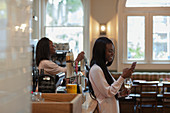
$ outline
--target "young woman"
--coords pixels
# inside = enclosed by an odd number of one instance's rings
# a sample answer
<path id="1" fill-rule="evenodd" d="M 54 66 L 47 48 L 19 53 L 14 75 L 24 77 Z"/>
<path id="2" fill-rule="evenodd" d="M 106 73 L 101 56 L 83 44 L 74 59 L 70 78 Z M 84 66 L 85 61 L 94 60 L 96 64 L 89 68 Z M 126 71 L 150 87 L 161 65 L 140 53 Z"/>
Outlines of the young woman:
<path id="1" fill-rule="evenodd" d="M 119 91 L 123 82 L 125 78 L 130 77 L 134 69 L 135 69 L 136 63 L 133 63 L 131 68 L 127 68 L 123 70 L 123 74 L 119 77 L 117 81 L 113 78 L 113 77 L 109 72 L 107 68 L 107 67 L 111 65 L 114 59 L 115 53 L 115 49 L 114 45 L 111 40 L 106 37 L 101 37 L 96 40 L 96 41 L 93 48 L 93 53 L 92 58 L 90 63 L 90 67 L 89 78 L 90 82 L 89 84 L 90 92 L 97 101 L 98 102 L 99 112 L 102 113 L 119 113 L 119 104 L 117 98 L 119 97 L 126 96 L 131 92 L 126 89 L 120 92 Z"/>
<path id="2" fill-rule="evenodd" d="M 36 64 L 38 67 L 40 73 L 41 68 L 42 69 L 44 69 L 44 74 L 53 75 L 55 75 L 61 72 L 66 72 L 67 68 L 66 70 L 66 67 L 63 67 L 59 66 L 55 63 L 50 60 L 51 58 L 51 54 L 52 56 L 55 52 L 54 45 L 53 47 L 53 42 L 47 38 L 45 37 L 43 38 L 41 38 L 37 44 L 36 51 Z M 79 53 L 79 54 L 75 61 L 79 61 L 78 62 L 82 60 L 84 57 L 84 52 L 83 52 Z"/>

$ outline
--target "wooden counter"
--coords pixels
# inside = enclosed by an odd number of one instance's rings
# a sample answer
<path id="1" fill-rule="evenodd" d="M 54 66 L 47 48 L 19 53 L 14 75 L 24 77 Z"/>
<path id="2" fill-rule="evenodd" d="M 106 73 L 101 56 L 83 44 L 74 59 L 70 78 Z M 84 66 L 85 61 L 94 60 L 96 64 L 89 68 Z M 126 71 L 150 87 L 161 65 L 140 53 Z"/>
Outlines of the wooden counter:
<path id="1" fill-rule="evenodd" d="M 58 93 L 42 93 L 42 98 L 45 100 L 41 102 L 32 102 L 32 113 L 81 113 L 82 109 L 82 94 L 68 94 L 64 93 L 66 94 Z"/>
<path id="2" fill-rule="evenodd" d="M 45 99 L 45 101 L 41 102 L 32 102 L 32 113 L 98 113 L 97 110 L 97 101 L 92 99 L 89 94 L 90 93 L 85 93 L 85 95 L 84 97 L 86 97 L 85 102 L 82 104 L 83 99 L 83 94 L 72 94 L 54 93 L 43 93 L 41 97 Z"/>
<path id="3" fill-rule="evenodd" d="M 91 98 L 89 93 L 84 94 L 86 95 L 86 100 L 82 105 L 82 113 L 98 113 L 97 108 L 97 101 L 92 99 L 93 98 Z"/>

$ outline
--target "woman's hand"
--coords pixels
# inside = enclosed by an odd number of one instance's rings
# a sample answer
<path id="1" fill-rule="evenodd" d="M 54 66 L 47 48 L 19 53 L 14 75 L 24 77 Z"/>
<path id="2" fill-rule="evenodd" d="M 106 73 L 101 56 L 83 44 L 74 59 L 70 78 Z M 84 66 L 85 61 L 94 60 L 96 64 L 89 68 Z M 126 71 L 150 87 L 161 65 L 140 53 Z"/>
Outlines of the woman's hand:
<path id="1" fill-rule="evenodd" d="M 79 53 L 75 61 L 76 62 L 77 61 L 78 62 L 82 60 L 83 58 L 84 60 L 84 53 L 85 55 L 84 51 L 83 51 Z"/>
<path id="2" fill-rule="evenodd" d="M 136 66 L 136 62 L 133 62 L 131 66 L 131 68 L 127 68 L 123 69 L 123 74 L 121 76 L 124 78 L 130 78 L 132 74 L 133 73 Z"/>
<path id="3" fill-rule="evenodd" d="M 123 90 L 118 93 L 120 93 L 120 97 L 124 97 L 129 95 L 131 92 L 132 91 L 125 88 L 124 90 L 123 88 Z"/>

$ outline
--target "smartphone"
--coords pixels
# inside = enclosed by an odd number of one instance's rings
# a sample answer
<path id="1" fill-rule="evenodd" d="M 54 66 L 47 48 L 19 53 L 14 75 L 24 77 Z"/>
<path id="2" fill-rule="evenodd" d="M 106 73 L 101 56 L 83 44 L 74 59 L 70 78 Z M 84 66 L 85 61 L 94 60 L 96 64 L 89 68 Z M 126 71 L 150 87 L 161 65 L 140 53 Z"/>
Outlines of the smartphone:
<path id="1" fill-rule="evenodd" d="M 133 62 L 130 69 L 131 69 L 133 72 L 136 66 L 137 62 Z"/>

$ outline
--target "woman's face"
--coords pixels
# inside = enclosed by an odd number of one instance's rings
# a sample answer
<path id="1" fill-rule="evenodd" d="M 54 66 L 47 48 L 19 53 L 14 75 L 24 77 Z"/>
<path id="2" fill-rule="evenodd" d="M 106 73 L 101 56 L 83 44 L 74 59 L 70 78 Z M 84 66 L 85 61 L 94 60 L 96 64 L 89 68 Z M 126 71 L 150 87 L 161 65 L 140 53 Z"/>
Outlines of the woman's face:
<path id="1" fill-rule="evenodd" d="M 49 42 L 50 51 L 50 55 L 53 55 L 55 53 L 55 49 L 52 41 Z"/>
<path id="2" fill-rule="evenodd" d="M 115 49 L 111 43 L 110 44 L 106 44 L 106 52 L 105 57 L 106 61 L 110 62 L 113 61 L 115 53 Z"/>

